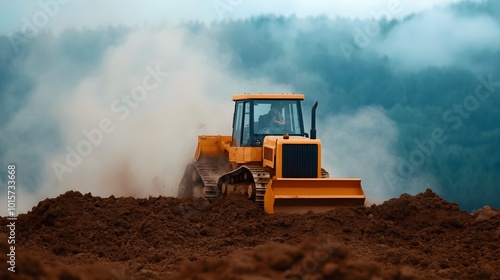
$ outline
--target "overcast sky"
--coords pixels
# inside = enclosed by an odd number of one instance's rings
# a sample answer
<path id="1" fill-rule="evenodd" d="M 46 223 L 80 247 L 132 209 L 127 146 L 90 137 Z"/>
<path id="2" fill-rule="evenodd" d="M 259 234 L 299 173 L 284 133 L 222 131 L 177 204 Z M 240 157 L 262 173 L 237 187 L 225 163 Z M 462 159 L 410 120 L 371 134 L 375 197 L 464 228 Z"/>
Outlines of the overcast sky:
<path id="1" fill-rule="evenodd" d="M 254 0 L 193 0 L 175 1 L 151 0 L 147 1 L 115 0 L 101 0 L 99 3 L 79 0 L 56 0 L 20 1 L 0 0 L 0 33 L 6 34 L 18 31 L 25 31 L 30 23 L 42 29 L 49 29 L 57 32 L 69 28 L 93 27 L 120 24 L 131 25 L 147 23 L 153 24 L 163 22 L 176 23 L 184 20 L 189 21 L 195 20 L 207 22 L 216 20 L 244 18 L 264 14 L 293 15 L 301 17 L 320 15 L 365 18 L 380 14 L 384 11 L 392 12 L 391 16 L 398 18 L 417 12 L 450 4 L 461 0 L 421 0 L 417 1 L 405 0 L 356 0 L 348 1 L 332 0 L 310 1 L 288 0 L 284 1 Z"/>

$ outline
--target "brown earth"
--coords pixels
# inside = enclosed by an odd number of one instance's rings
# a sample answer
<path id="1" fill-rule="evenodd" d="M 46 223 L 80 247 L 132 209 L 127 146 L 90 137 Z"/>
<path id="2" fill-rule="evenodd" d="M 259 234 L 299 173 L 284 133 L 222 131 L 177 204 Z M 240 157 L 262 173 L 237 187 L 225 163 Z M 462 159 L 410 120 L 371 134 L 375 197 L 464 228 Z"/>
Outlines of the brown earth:
<path id="1" fill-rule="evenodd" d="M 1 219 L 1 261 L 0 279 L 248 279 L 447 279 L 500 279 L 500 211 L 486 207 L 472 214 L 459 210 L 458 205 L 445 201 L 431 191 L 414 196 L 406 195 L 387 201 L 380 205 L 336 210 L 320 214 L 310 213 L 299 215 L 267 215 L 253 203 L 242 197 L 235 196 L 207 201 L 200 199 L 181 199 L 166 197 L 151 197 L 147 199 L 98 197 L 71 191 L 56 198 L 42 201 L 28 213 L 19 215 L 16 225 L 16 273 L 8 272 L 6 265 L 8 252 L 6 218 Z"/>

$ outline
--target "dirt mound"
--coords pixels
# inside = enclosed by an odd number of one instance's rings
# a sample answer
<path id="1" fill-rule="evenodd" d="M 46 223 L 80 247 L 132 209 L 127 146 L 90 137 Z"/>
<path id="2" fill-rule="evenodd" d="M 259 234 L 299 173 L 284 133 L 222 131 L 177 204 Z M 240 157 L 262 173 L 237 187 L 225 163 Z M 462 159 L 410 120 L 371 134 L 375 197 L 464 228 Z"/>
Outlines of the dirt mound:
<path id="1" fill-rule="evenodd" d="M 221 259 L 206 259 L 186 266 L 173 278 L 178 280 L 198 278 L 203 279 L 258 279 L 262 280 L 269 279 L 363 279 L 418 279 L 411 268 L 406 267 L 393 271 L 385 271 L 380 265 L 364 260 L 358 259 L 349 255 L 349 250 L 343 245 L 336 243 L 330 243 L 327 239 L 318 238 L 318 240 L 308 240 L 297 246 L 271 243 L 256 247 L 252 252 L 241 254 L 234 254 L 231 258 Z"/>
<path id="2" fill-rule="evenodd" d="M 0 271 L 0 279 L 11 280 L 17 279 L 30 280 L 34 279 L 57 280 L 55 279 L 64 280 L 93 279 L 99 280 L 112 279 L 121 279 L 117 277 L 126 273 L 131 274 L 127 267 L 121 264 L 106 263 L 87 265 L 76 264 L 72 266 L 62 265 L 55 261 L 50 256 L 46 259 L 40 257 L 49 255 L 45 252 L 40 254 L 26 248 L 16 249 L 15 258 L 15 266 L 9 266 L 14 272 L 9 271 L 4 266 Z M 0 237 L 0 250 L 2 253 L 0 256 L 0 261 L 3 265 L 11 260 L 4 252 L 9 252 L 11 244 L 6 243 L 6 237 L 2 234 Z"/>
<path id="3" fill-rule="evenodd" d="M 494 272 L 493 267 L 499 267 L 500 263 L 497 257 L 500 253 L 499 241 L 500 219 L 492 217 L 482 222 L 477 220 L 478 212 L 473 215 L 459 210 L 458 205 L 444 200 L 428 189 L 426 192 L 413 196 L 405 194 L 397 199 L 392 199 L 379 206 L 370 207 L 376 221 L 365 230 L 375 245 L 385 247 L 386 251 L 379 251 L 374 255 L 375 260 L 396 265 L 408 265 L 441 278 L 458 279 L 488 279 L 494 275 L 494 279 L 500 278 L 499 271 Z"/>
<path id="4" fill-rule="evenodd" d="M 461 211 L 456 204 L 445 201 L 431 191 L 414 196 L 404 195 L 379 205 L 334 210 L 323 214 L 311 213 L 299 215 L 267 215 L 253 203 L 243 197 L 235 196 L 207 201 L 202 199 L 159 197 L 140 199 L 121 197 L 102 198 L 76 192 L 68 192 L 56 198 L 42 201 L 28 213 L 19 216 L 16 226 L 18 247 L 34 258 L 45 274 L 62 269 L 79 277 L 103 263 L 107 265 L 109 279 L 188 279 L 192 276 L 205 273 L 206 277 L 200 279 L 219 279 L 217 275 L 227 275 L 227 279 L 247 279 L 251 275 L 262 275 L 272 279 L 333 279 L 339 275 L 355 275 L 354 271 L 384 279 L 423 277 L 429 279 L 500 279 L 500 260 L 500 218 L 499 211 L 486 207 L 473 214 Z M 314 272 L 287 278 L 282 278 L 285 272 L 292 272 L 314 253 L 315 242 L 326 240 L 336 248 Z M 5 232 L 6 218 L 1 218 L 1 232 Z M 339 252 L 350 252 L 343 258 L 338 258 Z M 323 273 L 334 269 L 335 277 Z M 80 270 L 65 269 L 73 266 Z"/>

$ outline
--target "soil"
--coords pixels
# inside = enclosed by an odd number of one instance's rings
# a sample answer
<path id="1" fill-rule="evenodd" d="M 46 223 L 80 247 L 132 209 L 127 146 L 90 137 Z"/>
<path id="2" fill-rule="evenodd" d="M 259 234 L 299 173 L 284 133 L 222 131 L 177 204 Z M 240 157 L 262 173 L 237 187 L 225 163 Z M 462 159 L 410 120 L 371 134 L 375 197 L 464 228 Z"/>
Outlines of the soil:
<path id="1" fill-rule="evenodd" d="M 127 197 L 113 197 L 103 198 L 71 191 L 58 197 L 42 201 L 28 213 L 19 215 L 16 224 L 16 273 L 9 272 L 6 265 L 9 252 L 7 218 L 1 218 L 0 241 L 0 279 L 241 279 L 249 280 L 282 279 L 500 279 L 500 211 L 487 207 L 473 213 L 461 211 L 457 204 L 445 201 L 429 189 L 415 196 L 405 195 L 371 207 L 341 208 L 325 213 L 269 215 L 247 199 L 236 195 L 208 201 L 192 198 L 153 197 L 142 199 Z"/>

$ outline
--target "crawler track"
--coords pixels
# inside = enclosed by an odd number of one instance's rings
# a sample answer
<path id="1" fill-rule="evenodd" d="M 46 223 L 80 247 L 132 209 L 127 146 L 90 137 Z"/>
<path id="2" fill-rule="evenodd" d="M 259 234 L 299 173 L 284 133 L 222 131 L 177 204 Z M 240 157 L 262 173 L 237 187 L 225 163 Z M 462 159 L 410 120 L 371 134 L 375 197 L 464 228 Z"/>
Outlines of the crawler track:
<path id="1" fill-rule="evenodd" d="M 222 158 L 211 158 L 207 157 L 190 164 L 187 167 L 179 191 L 179 196 L 184 197 L 194 196 L 196 197 L 215 198 L 224 195 L 228 195 L 232 193 L 238 193 L 247 195 L 252 200 L 256 202 L 259 206 L 263 206 L 266 187 L 271 178 L 271 174 L 263 167 L 254 165 L 248 165 L 242 166 L 232 171 L 226 159 Z"/>
<path id="2" fill-rule="evenodd" d="M 184 197 L 196 196 L 194 197 L 216 198 L 222 195 L 229 195 L 235 193 L 243 194 L 260 206 L 264 207 L 264 197 L 268 183 L 271 179 L 271 174 L 263 167 L 255 165 L 245 165 L 233 170 L 232 171 L 228 161 L 224 158 L 215 158 L 208 157 L 200 159 L 196 162 L 189 164 L 184 175 L 179 192 L 179 196 Z M 329 173 L 324 169 L 322 169 L 321 178 L 330 178 Z"/>
<path id="3" fill-rule="evenodd" d="M 188 197 L 193 196 L 198 197 L 215 198 L 220 196 L 220 188 L 218 188 L 217 183 L 221 175 L 230 170 L 229 162 L 224 158 L 216 158 L 206 157 L 188 165 L 180 185 L 179 192 L 179 197 Z"/>
<path id="4" fill-rule="evenodd" d="M 222 175 L 218 181 L 218 185 L 222 191 L 222 194 L 226 195 L 232 192 L 246 194 L 251 199 L 255 201 L 258 205 L 263 207 L 264 201 L 264 197 L 267 185 L 271 178 L 270 173 L 263 167 L 251 165 L 245 165 Z"/>

